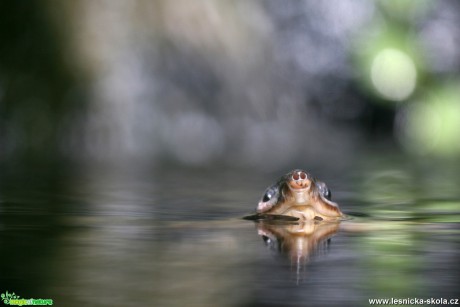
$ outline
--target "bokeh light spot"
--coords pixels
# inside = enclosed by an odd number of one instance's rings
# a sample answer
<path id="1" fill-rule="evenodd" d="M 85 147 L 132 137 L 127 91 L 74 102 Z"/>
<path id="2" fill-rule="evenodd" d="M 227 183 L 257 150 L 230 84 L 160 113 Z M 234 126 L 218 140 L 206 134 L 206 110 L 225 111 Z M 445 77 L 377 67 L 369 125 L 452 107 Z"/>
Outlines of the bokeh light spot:
<path id="1" fill-rule="evenodd" d="M 404 147 L 411 152 L 422 154 L 428 153 L 438 156 L 454 156 L 460 154 L 460 143 L 458 137 L 460 133 L 460 89 L 453 87 L 447 87 L 426 98 L 423 102 L 414 103 L 403 110 L 399 117 L 397 131 L 399 139 Z"/>
<path id="2" fill-rule="evenodd" d="M 372 83 L 377 91 L 383 96 L 389 100 L 398 101 L 404 100 L 410 96 L 414 90 L 416 85 L 417 72 L 414 62 L 410 56 L 400 50 L 392 48 L 385 48 L 378 53 L 372 61 L 371 70 L 371 77 Z"/>

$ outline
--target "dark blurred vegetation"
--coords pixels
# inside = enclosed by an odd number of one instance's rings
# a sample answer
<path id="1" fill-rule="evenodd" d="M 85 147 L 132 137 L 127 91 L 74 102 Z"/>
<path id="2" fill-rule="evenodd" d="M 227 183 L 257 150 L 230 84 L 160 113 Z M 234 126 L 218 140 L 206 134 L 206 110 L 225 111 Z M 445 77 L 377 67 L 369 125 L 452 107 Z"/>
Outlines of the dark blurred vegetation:
<path id="1" fill-rule="evenodd" d="M 459 159 L 460 153 L 460 48 L 460 5 L 458 1 L 208 1 L 50 1 L 1 1 L 0 6 L 0 157 L 3 162 L 28 160 L 125 163 L 154 164 L 166 161 L 190 165 L 217 163 L 239 166 L 275 169 L 298 163 L 320 163 L 340 165 L 371 144 L 381 143 L 398 148 L 411 155 Z"/>
<path id="2" fill-rule="evenodd" d="M 49 16 L 45 10 L 43 4 L 37 1 L 28 2 L 24 1 L 1 1 L 0 6 L 0 104 L 0 156 L 3 160 L 13 158 L 20 158 L 38 160 L 42 159 L 51 160 L 61 155 L 60 140 L 68 134 L 69 127 L 74 124 L 72 117 L 84 108 L 84 104 L 76 104 L 69 99 L 69 95 L 79 81 L 70 75 L 69 67 L 64 64 L 62 49 L 56 35 L 56 31 L 51 24 Z"/>

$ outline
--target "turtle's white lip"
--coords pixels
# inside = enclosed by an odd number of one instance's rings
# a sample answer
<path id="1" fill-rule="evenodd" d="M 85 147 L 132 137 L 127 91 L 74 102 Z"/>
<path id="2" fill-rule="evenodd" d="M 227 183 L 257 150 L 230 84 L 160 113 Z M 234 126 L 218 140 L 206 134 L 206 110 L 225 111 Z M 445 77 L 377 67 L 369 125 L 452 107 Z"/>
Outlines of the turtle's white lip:
<path id="1" fill-rule="evenodd" d="M 260 201 L 262 202 L 259 202 L 256 210 L 258 213 L 262 213 L 267 211 L 271 209 L 274 205 L 270 201 L 264 202 Z"/>

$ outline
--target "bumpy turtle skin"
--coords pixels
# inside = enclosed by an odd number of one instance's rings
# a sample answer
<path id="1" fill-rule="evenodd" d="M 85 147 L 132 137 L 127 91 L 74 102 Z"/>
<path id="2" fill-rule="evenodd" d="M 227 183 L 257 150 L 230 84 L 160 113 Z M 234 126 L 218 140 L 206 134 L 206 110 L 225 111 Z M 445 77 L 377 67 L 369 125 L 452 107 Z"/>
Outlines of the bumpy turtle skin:
<path id="1" fill-rule="evenodd" d="M 283 215 L 296 217 L 300 220 L 339 220 L 345 216 L 340 210 L 338 205 L 330 199 L 331 192 L 324 183 L 315 179 L 308 173 L 300 169 L 296 169 L 283 176 L 273 185 L 267 188 L 256 209 L 257 214 L 274 215 Z"/>

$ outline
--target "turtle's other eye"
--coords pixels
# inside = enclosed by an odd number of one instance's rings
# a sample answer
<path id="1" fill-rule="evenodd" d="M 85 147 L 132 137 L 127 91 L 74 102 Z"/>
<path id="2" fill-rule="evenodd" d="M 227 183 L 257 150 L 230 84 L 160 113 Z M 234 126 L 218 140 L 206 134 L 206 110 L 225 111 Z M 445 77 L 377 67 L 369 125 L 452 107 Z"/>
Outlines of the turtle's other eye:
<path id="1" fill-rule="evenodd" d="M 318 181 L 317 184 L 318 187 L 320 192 L 324 198 L 328 199 L 326 200 L 331 200 L 331 196 L 332 197 L 330 189 L 327 187 L 325 183 Z"/>
<path id="2" fill-rule="evenodd" d="M 326 187 L 327 188 L 323 191 L 323 195 L 326 199 L 331 200 L 331 196 L 332 197 L 330 189 Z"/>

